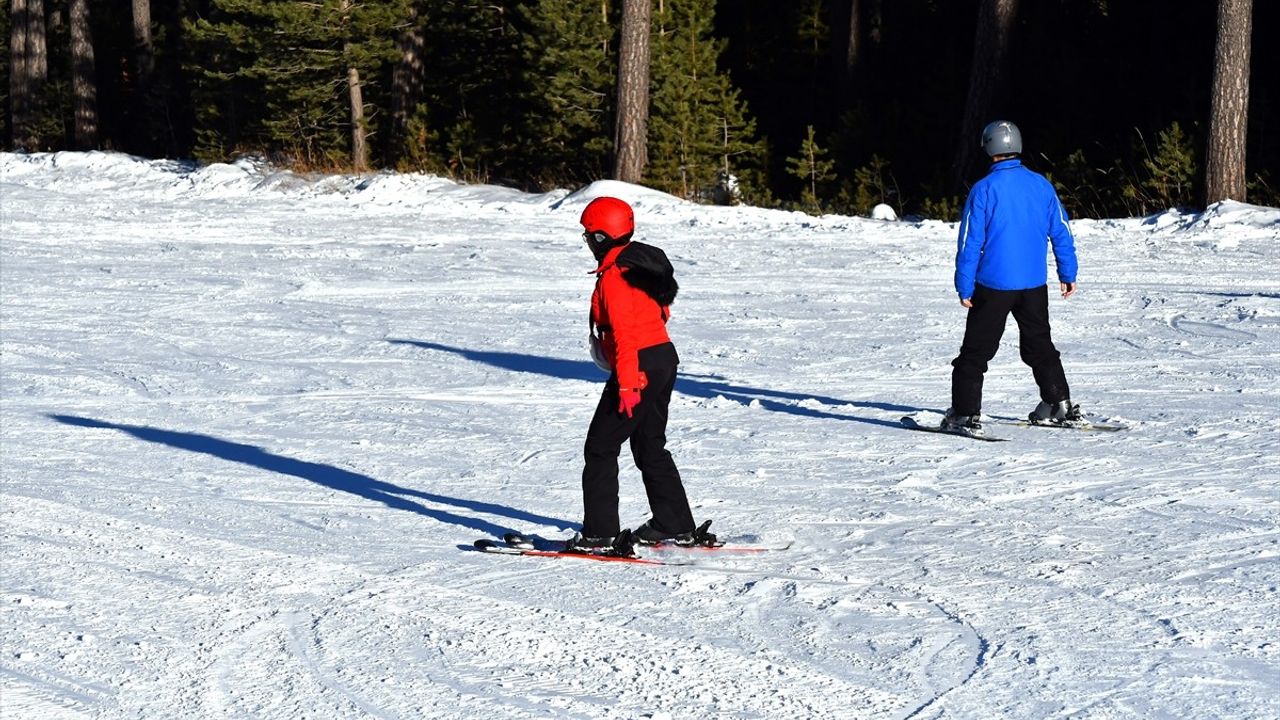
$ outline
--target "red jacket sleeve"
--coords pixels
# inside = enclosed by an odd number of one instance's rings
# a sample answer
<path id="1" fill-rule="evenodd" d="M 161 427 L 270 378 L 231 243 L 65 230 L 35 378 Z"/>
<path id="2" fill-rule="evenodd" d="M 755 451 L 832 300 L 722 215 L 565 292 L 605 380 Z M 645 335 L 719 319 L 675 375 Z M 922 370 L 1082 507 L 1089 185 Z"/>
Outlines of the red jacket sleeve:
<path id="1" fill-rule="evenodd" d="M 601 287 L 610 327 L 616 348 L 615 369 L 617 373 L 620 387 L 624 389 L 640 389 L 642 385 L 639 365 L 638 352 L 640 348 L 640 326 L 635 305 L 634 291 L 622 277 L 622 271 L 615 266 L 606 271 L 602 278 Z"/>

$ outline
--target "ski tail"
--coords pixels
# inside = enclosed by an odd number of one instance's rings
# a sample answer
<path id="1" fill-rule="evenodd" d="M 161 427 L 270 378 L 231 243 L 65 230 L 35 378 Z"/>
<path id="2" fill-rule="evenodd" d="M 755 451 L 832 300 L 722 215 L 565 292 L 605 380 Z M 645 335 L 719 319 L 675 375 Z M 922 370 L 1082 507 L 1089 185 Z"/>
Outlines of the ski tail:
<path id="1" fill-rule="evenodd" d="M 921 424 L 913 416 L 904 416 L 899 420 L 904 427 L 911 430 L 950 435 L 988 442 L 1001 442 L 1007 439 L 991 435 L 984 432 L 979 433 L 958 428 L 952 429 L 939 426 L 929 426 Z"/>

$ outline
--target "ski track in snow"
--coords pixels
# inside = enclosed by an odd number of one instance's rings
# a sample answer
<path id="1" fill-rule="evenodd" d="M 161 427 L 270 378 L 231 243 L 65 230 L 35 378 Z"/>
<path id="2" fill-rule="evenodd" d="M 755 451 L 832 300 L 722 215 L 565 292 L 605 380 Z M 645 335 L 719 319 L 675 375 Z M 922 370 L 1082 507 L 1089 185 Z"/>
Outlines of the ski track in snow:
<path id="1" fill-rule="evenodd" d="M 900 415 L 944 412 L 964 317 L 950 288 L 955 226 L 692 206 L 644 189 L 602 182 L 582 193 L 535 195 L 420 176 L 302 178 L 248 162 L 204 167 L 104 154 L 0 155 L 0 248 L 3 501 L 0 505 L 0 717 L 629 718 L 1276 718 L 1280 713 L 1280 251 L 1280 210 L 1225 203 L 1206 213 L 1073 222 L 1082 266 L 1080 295 L 1052 302 L 1054 330 L 1077 401 L 1124 433 L 1084 433 L 992 424 L 1001 445 L 902 431 Z M 471 540 L 512 530 L 560 537 L 577 527 L 581 442 L 603 378 L 586 357 L 584 317 L 592 281 L 576 218 L 587 198 L 616 191 L 635 204 L 642 237 L 666 248 L 683 285 L 670 328 L 683 361 L 668 435 L 699 517 L 715 518 L 719 533 L 795 541 L 791 550 L 753 555 L 699 554 L 693 566 L 651 568 L 490 556 L 469 550 Z M 1022 417 L 1037 399 L 1011 324 L 986 380 L 986 412 L 1004 420 Z M 623 451 L 623 521 L 645 520 L 644 492 Z"/>

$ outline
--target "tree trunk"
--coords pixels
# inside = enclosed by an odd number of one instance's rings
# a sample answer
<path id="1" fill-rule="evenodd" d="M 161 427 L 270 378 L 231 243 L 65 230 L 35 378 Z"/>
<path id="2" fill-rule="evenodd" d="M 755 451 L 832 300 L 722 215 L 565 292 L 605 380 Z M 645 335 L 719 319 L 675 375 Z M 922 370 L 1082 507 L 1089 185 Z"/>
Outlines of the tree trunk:
<path id="1" fill-rule="evenodd" d="M 351 66 L 348 70 L 348 85 L 350 93 L 350 106 L 352 141 L 352 158 L 354 170 L 358 172 L 365 172 L 368 168 L 368 150 L 367 146 L 361 83 L 359 70 Z"/>
<path id="2" fill-rule="evenodd" d="M 47 78 L 47 54 L 43 0 L 10 0 L 10 75 L 11 139 L 13 149 L 32 151 L 39 149 L 40 139 L 34 134 L 45 82 Z"/>
<path id="3" fill-rule="evenodd" d="M 29 10 L 26 0 L 10 0 L 10 84 L 9 89 L 11 113 L 11 145 L 14 150 L 27 149 L 29 130 L 32 121 L 31 104 L 31 85 L 28 67 L 27 26 L 29 25 Z"/>
<path id="4" fill-rule="evenodd" d="M 867 23 L 866 32 L 867 37 L 875 44 L 881 44 L 883 37 L 883 0 L 871 0 L 870 4 L 869 19 Z"/>
<path id="5" fill-rule="evenodd" d="M 623 0 L 618 77 L 618 100 L 615 133 L 614 179 L 637 184 L 642 180 L 647 162 L 647 127 L 649 107 L 650 61 L 650 0 Z"/>
<path id="6" fill-rule="evenodd" d="M 1246 146 L 1250 69 L 1252 18 L 1252 0 L 1218 0 L 1217 34 L 1206 162 L 1205 205 L 1228 199 L 1246 201 Z"/>
<path id="7" fill-rule="evenodd" d="M 151 92 L 154 68 L 154 49 L 152 40 L 150 0 L 132 0 L 132 25 L 134 45 L 134 58 L 133 67 L 135 78 L 131 112 L 130 139 L 133 151 L 143 155 L 152 153 L 152 130 L 153 126 Z"/>
<path id="8" fill-rule="evenodd" d="M 149 85 L 154 69 L 154 52 L 152 38 L 150 0 L 132 0 L 132 12 L 135 64 L 135 72 L 137 76 L 137 86 L 144 89 Z"/>
<path id="9" fill-rule="evenodd" d="M 831 4 L 829 21 L 831 36 L 830 44 L 832 69 L 832 79 L 842 109 L 847 106 L 852 91 L 861 49 L 861 0 L 837 0 Z"/>
<path id="10" fill-rule="evenodd" d="M 41 91 L 48 78 L 46 35 L 46 20 L 44 8 L 44 0 L 27 0 L 27 6 L 29 14 L 29 23 L 27 31 L 28 61 L 28 75 Z M 40 99 L 38 95 L 34 99 L 38 105 Z"/>
<path id="11" fill-rule="evenodd" d="M 368 170 L 367 130 L 365 126 L 362 87 L 359 70 L 354 65 L 347 68 L 347 82 L 349 93 L 350 115 L 352 146 L 352 162 L 354 171 L 360 173 Z M 349 14 L 353 5 L 352 0 L 341 0 L 340 9 L 343 14 L 342 22 L 345 27 L 350 21 Z M 349 42 L 344 45 L 343 54 L 350 57 L 351 47 Z"/>
<path id="12" fill-rule="evenodd" d="M 961 129 L 960 141 L 953 166 L 953 184 L 957 192 L 963 188 L 978 155 L 981 128 L 993 118 L 988 117 L 993 101 L 1003 88 L 1012 26 L 1018 11 L 1019 0 L 981 0 L 978 15 L 968 93 Z"/>
<path id="13" fill-rule="evenodd" d="M 89 20 L 88 0 L 71 0 L 69 9 L 71 41 L 71 56 L 74 100 L 74 146 L 80 150 L 92 149 L 97 146 L 98 121 L 96 95 L 95 59 Z"/>
<path id="14" fill-rule="evenodd" d="M 394 167 L 406 153 L 405 143 L 409 142 L 407 129 L 409 120 L 421 99 L 425 67 L 425 28 L 419 23 L 419 13 L 416 5 L 411 9 L 410 26 L 401 36 L 398 42 L 399 57 L 392 74 L 391 89 L 391 117 L 387 157 L 389 164 Z"/>

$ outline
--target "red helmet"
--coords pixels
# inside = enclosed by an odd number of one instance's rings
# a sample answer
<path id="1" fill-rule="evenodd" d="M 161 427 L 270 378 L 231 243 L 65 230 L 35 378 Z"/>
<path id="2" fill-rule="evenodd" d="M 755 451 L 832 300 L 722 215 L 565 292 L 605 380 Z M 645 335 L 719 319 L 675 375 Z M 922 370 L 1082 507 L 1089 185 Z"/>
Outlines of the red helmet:
<path id="1" fill-rule="evenodd" d="M 613 240 L 619 240 L 627 237 L 633 233 L 635 225 L 633 209 L 625 202 L 615 197 L 599 197 L 589 203 L 583 212 L 580 221 L 588 235 L 601 232 Z"/>

